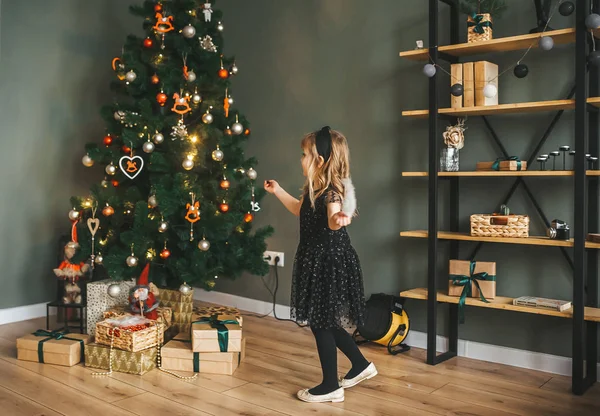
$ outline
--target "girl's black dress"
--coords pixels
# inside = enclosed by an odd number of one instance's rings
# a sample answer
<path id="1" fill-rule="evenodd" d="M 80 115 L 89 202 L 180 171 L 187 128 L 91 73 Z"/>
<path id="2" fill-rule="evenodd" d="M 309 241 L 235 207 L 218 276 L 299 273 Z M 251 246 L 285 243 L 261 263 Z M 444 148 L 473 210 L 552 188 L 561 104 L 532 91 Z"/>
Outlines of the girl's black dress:
<path id="1" fill-rule="evenodd" d="M 315 328 L 332 328 L 363 324 L 365 310 L 365 302 L 362 272 L 358 256 L 351 244 L 350 238 L 345 227 L 335 231 L 329 228 L 327 214 L 327 202 L 341 202 L 341 197 L 330 190 L 315 200 L 315 210 L 311 206 L 308 194 L 303 199 L 300 214 L 300 240 L 294 261 L 291 297 L 291 318 L 306 323 Z"/>

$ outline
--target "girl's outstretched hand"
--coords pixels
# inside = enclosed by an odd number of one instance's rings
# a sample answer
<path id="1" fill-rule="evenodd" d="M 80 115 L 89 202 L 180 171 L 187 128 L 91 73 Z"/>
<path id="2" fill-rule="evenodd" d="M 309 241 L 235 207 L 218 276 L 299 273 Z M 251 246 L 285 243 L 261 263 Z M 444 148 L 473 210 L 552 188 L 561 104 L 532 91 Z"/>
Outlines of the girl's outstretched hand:
<path id="1" fill-rule="evenodd" d="M 264 183 L 264 189 L 268 192 L 272 194 L 274 194 L 280 187 L 280 186 L 277 181 L 273 180 L 266 180 Z"/>
<path id="2" fill-rule="evenodd" d="M 338 226 L 342 227 L 350 225 L 351 221 L 351 217 L 350 217 L 343 212 L 341 211 L 340 211 L 335 214 L 333 219 Z"/>

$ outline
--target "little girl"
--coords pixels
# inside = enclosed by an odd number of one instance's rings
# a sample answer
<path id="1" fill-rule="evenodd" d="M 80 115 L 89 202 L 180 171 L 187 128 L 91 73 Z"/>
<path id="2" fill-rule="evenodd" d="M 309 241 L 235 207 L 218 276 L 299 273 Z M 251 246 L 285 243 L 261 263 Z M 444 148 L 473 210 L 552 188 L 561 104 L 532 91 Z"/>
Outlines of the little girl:
<path id="1" fill-rule="evenodd" d="M 365 304 L 361 265 L 345 228 L 350 222 L 356 208 L 354 188 L 350 179 L 349 151 L 346 139 L 342 134 L 325 126 L 321 130 L 304 136 L 301 145 L 303 152 L 301 162 L 303 173 L 306 178 L 303 195 L 300 201 L 289 194 L 274 180 L 265 181 L 264 188 L 276 196 L 291 213 L 300 217 L 300 240 L 294 263 L 291 302 L 291 315 L 295 320 L 308 322 L 315 337 L 323 374 L 323 382 L 315 388 L 300 390 L 297 395 L 300 400 L 308 402 L 343 402 L 344 390 L 376 375 L 377 371 L 373 363 L 367 361 L 348 332 L 343 328 L 343 324 L 358 324 L 363 322 Z M 338 379 L 336 346 L 351 360 L 352 367 L 345 377 Z"/>

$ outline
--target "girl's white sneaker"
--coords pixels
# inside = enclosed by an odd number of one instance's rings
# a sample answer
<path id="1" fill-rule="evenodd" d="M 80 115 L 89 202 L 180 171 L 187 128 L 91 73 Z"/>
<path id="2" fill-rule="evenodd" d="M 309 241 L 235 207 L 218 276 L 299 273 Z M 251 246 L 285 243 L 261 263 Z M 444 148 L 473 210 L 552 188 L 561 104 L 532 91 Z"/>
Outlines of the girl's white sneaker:
<path id="1" fill-rule="evenodd" d="M 371 379 L 371 378 L 375 377 L 378 373 L 374 363 L 370 363 L 368 367 L 355 377 L 351 379 L 341 378 L 339 379 L 339 383 L 340 387 L 344 388 L 349 388 L 354 386 L 365 380 Z"/>
<path id="2" fill-rule="evenodd" d="M 297 392 L 297 398 L 305 402 L 315 403 L 330 402 L 344 402 L 344 388 L 340 388 L 330 393 L 322 395 L 314 395 L 308 392 L 309 389 L 304 389 Z"/>

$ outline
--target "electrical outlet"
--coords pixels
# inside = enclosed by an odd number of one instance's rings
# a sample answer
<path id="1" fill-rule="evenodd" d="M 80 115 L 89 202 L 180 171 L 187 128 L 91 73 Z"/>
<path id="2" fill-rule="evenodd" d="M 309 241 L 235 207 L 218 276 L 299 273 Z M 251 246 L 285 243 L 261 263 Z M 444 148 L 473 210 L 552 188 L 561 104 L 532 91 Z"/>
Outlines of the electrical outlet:
<path id="1" fill-rule="evenodd" d="M 266 251 L 264 253 L 264 257 L 268 264 L 274 266 L 275 264 L 275 257 L 279 257 L 278 267 L 284 267 L 284 252 Z"/>

